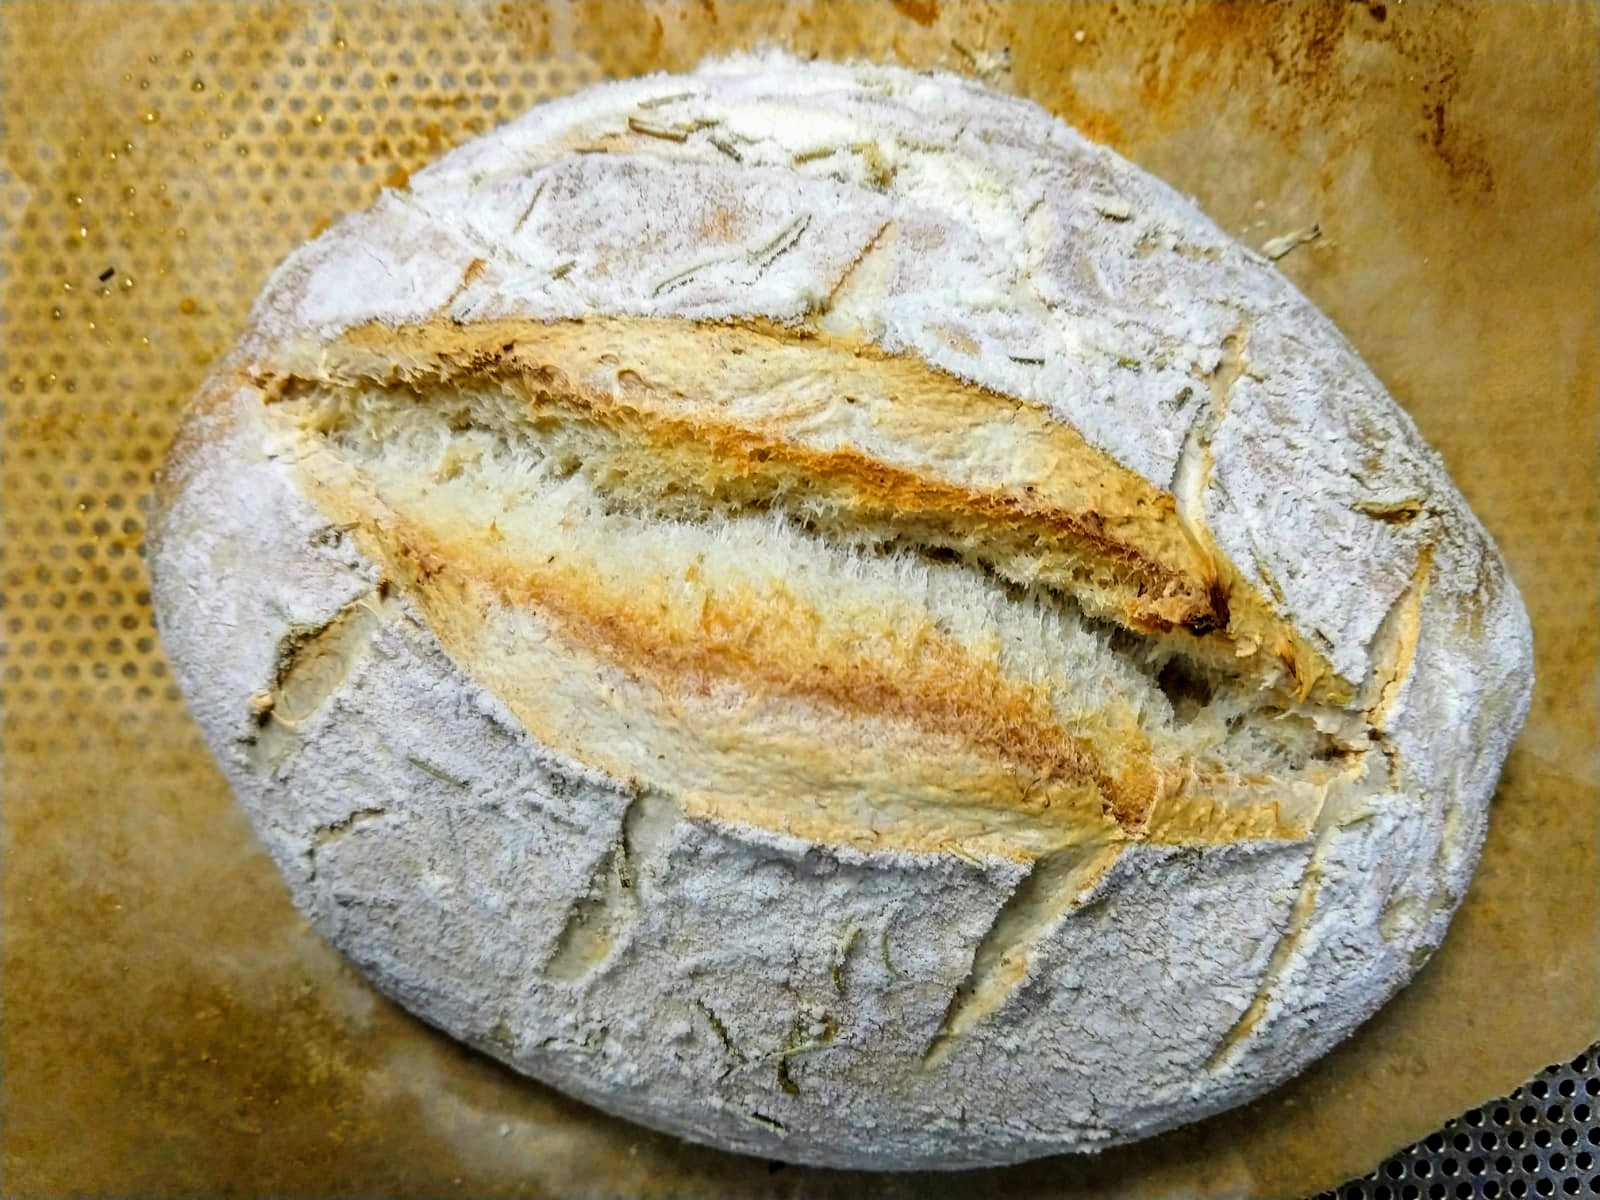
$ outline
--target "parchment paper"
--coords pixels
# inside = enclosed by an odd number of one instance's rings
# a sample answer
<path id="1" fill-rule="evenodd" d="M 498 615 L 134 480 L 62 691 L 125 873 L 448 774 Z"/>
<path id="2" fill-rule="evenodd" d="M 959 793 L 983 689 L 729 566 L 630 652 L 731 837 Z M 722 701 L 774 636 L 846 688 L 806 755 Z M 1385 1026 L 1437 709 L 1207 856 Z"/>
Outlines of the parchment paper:
<path id="1" fill-rule="evenodd" d="M 3 517 L 0 688 L 4 743 L 1 1140 L 6 1196 L 940 1196 L 1274 1196 L 1303 1194 L 1353 1176 L 1465 1107 L 1505 1091 L 1600 1032 L 1600 730 L 1597 726 L 1597 315 L 1597 7 L 1580 3 L 1223 5 L 846 3 L 332 5 L 48 1 L 0 6 L 3 137 Z M 1193 194 L 1248 243 L 1319 229 L 1279 264 L 1339 323 L 1438 449 L 1509 559 L 1535 621 L 1540 679 L 1531 717 L 1504 774 L 1482 867 L 1445 946 L 1411 987 L 1338 1051 L 1293 1083 L 1248 1108 L 1124 1151 L 968 1175 L 871 1177 L 774 1166 L 684 1145 L 601 1116 L 462 1049 L 381 999 L 301 922 L 185 715 L 154 639 L 139 553 L 149 481 L 182 405 L 237 330 L 267 270 L 292 246 L 440 152 L 538 100 L 605 76 L 691 66 L 703 53 L 771 40 L 823 56 L 862 56 L 963 70 L 1030 97 Z"/>

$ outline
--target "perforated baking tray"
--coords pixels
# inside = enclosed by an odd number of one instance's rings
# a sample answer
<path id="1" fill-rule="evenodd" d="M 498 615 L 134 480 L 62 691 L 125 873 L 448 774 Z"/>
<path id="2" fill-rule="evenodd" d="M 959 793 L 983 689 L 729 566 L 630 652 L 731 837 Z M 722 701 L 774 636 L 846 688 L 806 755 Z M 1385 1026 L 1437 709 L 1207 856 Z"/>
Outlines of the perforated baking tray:
<path id="1" fill-rule="evenodd" d="M 1596 5 L 1506 1 L 1491 5 L 1346 4 L 884 3 L 303 3 L 18 0 L 0 5 L 0 717 L 4 759 L 0 891 L 0 1187 L 6 1195 L 737 1196 L 786 1195 L 1295 1196 L 1346 1178 L 1600 1034 L 1600 762 L 1596 706 L 1597 380 Z M 1258 1105 L 1122 1152 L 969 1176 L 868 1177 L 779 1167 L 699 1150 L 597 1115 L 454 1045 L 385 1003 L 301 922 L 202 748 L 155 638 L 141 550 L 151 480 L 183 404 L 236 333 L 268 269 L 292 247 L 449 147 L 549 97 L 606 77 L 691 66 L 704 55 L 766 41 L 825 56 L 865 56 L 964 71 L 1033 98 L 1196 196 L 1228 229 L 1253 244 L 1315 223 L 1322 233 L 1279 264 L 1340 324 L 1423 428 L 1505 549 L 1535 621 L 1541 686 L 1498 798 L 1484 864 L 1447 943 L 1413 986 L 1337 1053 Z M 1576 1141 L 1594 1138 L 1592 1056 L 1458 1122 L 1340 1195 L 1413 1200 L 1593 1190 Z"/>
<path id="2" fill-rule="evenodd" d="M 1570 1197 L 1600 1195 L 1600 1046 L 1599 1042 L 1569 1061 L 1548 1066 L 1537 1076 L 1502 1099 L 1472 1108 L 1360 1178 L 1320 1194 L 1315 1200 L 1519 1200 L 1529 1197 Z"/>

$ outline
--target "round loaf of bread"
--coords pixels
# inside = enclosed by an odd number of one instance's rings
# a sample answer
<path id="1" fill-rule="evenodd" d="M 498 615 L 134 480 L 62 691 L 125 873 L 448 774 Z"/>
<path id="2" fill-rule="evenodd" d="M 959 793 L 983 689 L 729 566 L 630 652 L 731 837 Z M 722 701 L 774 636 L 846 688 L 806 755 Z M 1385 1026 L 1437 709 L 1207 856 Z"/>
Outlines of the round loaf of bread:
<path id="1" fill-rule="evenodd" d="M 160 632 L 207 740 L 307 917 L 382 990 L 439 1028 L 600 1108 L 718 1147 L 810 1163 L 901 1169 L 999 1163 L 1133 1140 L 1247 1100 L 1303 1068 L 1369 1016 L 1436 948 L 1471 876 L 1496 776 L 1530 699 L 1530 630 L 1495 547 L 1414 427 L 1339 333 L 1266 259 L 1230 240 L 1184 197 L 1036 108 L 957 77 L 763 56 L 603 86 L 538 109 L 457 150 L 296 252 L 272 275 L 241 344 L 208 381 L 165 466 L 151 548 Z"/>

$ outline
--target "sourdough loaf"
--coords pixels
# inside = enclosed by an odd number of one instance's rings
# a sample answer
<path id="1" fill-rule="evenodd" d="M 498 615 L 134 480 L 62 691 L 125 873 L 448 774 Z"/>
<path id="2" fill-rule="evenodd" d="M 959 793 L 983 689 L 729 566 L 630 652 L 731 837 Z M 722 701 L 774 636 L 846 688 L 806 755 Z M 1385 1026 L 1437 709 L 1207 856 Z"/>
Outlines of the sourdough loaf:
<path id="1" fill-rule="evenodd" d="M 540 108 L 452 153 L 292 255 L 269 280 L 243 340 L 207 383 L 164 468 L 151 544 L 159 627 L 194 715 L 302 910 L 376 985 L 430 1022 L 522 1070 L 610 1111 L 720 1147 L 813 1163 L 904 1168 L 995 1163 L 1128 1141 L 1244 1101 L 1301 1069 L 1368 1017 L 1438 946 L 1476 861 L 1495 778 L 1529 700 L 1527 616 L 1495 548 L 1413 426 L 1335 328 L 1263 258 L 1227 238 L 1184 197 L 1030 105 L 954 77 L 761 57 L 604 86 Z"/>

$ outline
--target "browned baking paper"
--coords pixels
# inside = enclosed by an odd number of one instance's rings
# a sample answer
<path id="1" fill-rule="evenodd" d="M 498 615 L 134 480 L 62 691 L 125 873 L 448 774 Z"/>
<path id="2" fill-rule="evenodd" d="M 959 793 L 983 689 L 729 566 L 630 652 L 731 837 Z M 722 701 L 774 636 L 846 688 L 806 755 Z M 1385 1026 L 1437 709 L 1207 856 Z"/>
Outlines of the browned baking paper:
<path id="1" fill-rule="evenodd" d="M 134 1195 L 690 1197 L 928 1195 L 1235 1197 L 1302 1194 L 1354 1175 L 1463 1108 L 1502 1092 L 1600 1033 L 1600 764 L 1597 760 L 1597 223 L 1597 6 L 1575 3 L 1200 5 L 867 3 L 319 4 L 44 2 L 0 6 L 3 95 L 3 521 L 0 686 L 5 761 L 0 1134 L 7 1196 Z M 1400 999 L 1307 1075 L 1249 1108 L 1091 1162 L 1061 1159 L 975 1176 L 869 1177 L 786 1168 L 691 1147 L 598 1115 L 456 1046 L 383 1001 L 302 923 L 207 756 L 154 640 L 140 546 L 151 477 L 183 403 L 237 331 L 267 269 L 293 246 L 440 152 L 545 98 L 608 76 L 691 67 L 704 53 L 768 40 L 805 52 L 947 67 L 1030 97 L 1189 192 L 1246 243 L 1305 237 L 1279 265 L 1336 319 L 1439 450 L 1511 562 L 1536 626 L 1540 687 L 1500 789 L 1483 865 L 1445 947 Z"/>

